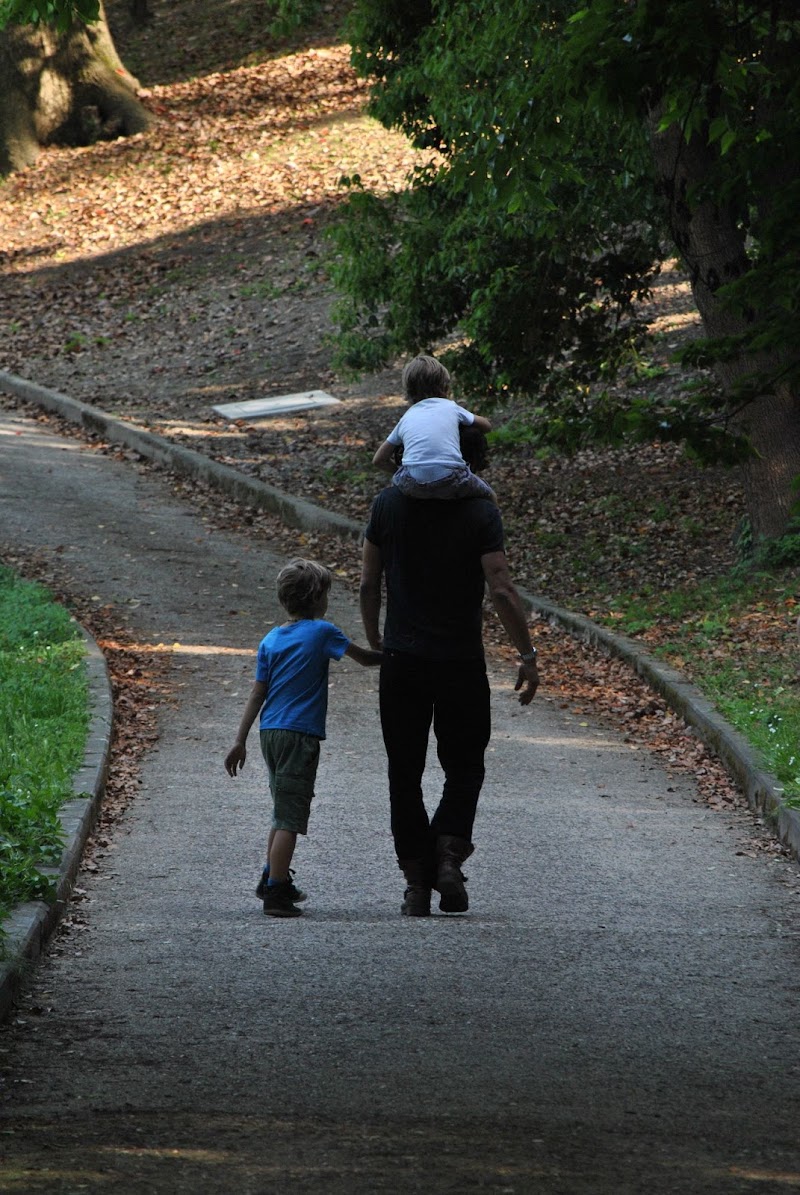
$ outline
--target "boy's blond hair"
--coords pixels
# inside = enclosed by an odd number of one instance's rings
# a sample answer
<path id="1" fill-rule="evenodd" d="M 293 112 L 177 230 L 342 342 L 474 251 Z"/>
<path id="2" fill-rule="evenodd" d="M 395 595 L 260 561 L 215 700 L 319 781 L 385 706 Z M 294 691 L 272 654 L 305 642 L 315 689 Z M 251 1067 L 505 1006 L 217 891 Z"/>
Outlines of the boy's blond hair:
<path id="1" fill-rule="evenodd" d="M 406 399 L 411 403 L 433 397 L 446 397 L 450 384 L 450 375 L 447 369 L 434 357 L 424 354 L 420 354 L 406 364 L 402 374 L 402 382 Z"/>
<path id="2" fill-rule="evenodd" d="M 277 577 L 277 595 L 281 604 L 290 615 L 310 615 L 331 588 L 332 574 L 326 567 L 314 561 L 296 557 L 280 570 Z"/>

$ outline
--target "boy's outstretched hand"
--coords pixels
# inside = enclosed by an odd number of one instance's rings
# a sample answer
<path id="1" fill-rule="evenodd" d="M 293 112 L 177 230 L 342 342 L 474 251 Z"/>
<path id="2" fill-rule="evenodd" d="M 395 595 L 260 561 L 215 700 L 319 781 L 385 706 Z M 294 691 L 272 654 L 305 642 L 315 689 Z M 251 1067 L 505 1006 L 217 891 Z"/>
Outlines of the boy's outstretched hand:
<path id="1" fill-rule="evenodd" d="M 235 777 L 237 773 L 237 767 L 240 771 L 244 766 L 246 759 L 246 746 L 242 743 L 237 743 L 229 752 L 225 758 L 224 765 L 227 772 L 231 777 Z"/>

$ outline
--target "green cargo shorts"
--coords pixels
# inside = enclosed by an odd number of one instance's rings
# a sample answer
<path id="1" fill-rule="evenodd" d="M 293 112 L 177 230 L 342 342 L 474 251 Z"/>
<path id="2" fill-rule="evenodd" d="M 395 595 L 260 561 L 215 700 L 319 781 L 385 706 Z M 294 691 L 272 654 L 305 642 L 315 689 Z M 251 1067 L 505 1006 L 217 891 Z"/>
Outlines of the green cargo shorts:
<path id="1" fill-rule="evenodd" d="M 301 732 L 281 729 L 260 730 L 261 749 L 267 765 L 274 808 L 272 827 L 306 835 L 320 753 L 320 740 L 315 736 Z"/>

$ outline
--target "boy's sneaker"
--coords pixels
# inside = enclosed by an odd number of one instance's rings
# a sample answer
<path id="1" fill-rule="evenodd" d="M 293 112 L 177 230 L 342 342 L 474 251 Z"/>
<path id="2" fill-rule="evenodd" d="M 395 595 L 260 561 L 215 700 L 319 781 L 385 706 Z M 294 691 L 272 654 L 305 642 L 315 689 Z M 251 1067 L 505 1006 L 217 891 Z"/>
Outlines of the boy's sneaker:
<path id="1" fill-rule="evenodd" d="M 307 899 L 307 893 L 297 888 L 294 882 L 294 871 L 289 869 L 289 882 L 291 886 L 291 898 L 295 903 L 299 903 Z M 263 900 L 267 888 L 268 872 L 263 872 L 255 891 L 257 898 Z"/>
<path id="2" fill-rule="evenodd" d="M 303 911 L 294 904 L 290 891 L 293 886 L 290 880 L 272 885 L 266 884 L 264 889 L 263 908 L 264 914 L 277 917 L 300 917 Z"/>

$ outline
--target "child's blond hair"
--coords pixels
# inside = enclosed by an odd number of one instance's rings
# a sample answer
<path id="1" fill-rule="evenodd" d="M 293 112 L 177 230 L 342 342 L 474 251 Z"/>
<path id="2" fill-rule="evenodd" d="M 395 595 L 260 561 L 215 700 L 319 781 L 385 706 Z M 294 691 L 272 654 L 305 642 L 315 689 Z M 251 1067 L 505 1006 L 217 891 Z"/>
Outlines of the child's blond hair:
<path id="1" fill-rule="evenodd" d="M 281 604 L 290 615 L 310 615 L 331 588 L 332 574 L 326 567 L 314 561 L 296 557 L 280 570 L 277 577 L 277 595 Z"/>
<path id="2" fill-rule="evenodd" d="M 450 384 L 450 375 L 447 369 L 434 357 L 424 354 L 419 354 L 406 365 L 402 374 L 402 383 L 406 399 L 412 404 L 426 398 L 447 396 Z"/>

